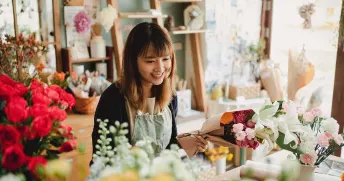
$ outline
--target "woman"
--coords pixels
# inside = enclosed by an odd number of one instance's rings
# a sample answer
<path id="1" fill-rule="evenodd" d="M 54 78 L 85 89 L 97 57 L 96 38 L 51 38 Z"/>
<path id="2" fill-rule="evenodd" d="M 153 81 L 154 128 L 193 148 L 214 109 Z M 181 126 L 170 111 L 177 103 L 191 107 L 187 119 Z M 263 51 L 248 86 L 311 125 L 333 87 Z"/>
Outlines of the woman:
<path id="1" fill-rule="evenodd" d="M 109 119 L 109 125 L 113 125 L 116 120 L 122 123 L 126 122 L 129 126 L 128 128 L 129 132 L 127 136 L 131 144 L 135 144 L 136 141 L 146 138 L 152 139 L 155 152 L 157 153 L 173 144 L 179 144 L 176 138 L 177 132 L 175 118 L 177 114 L 177 99 L 174 88 L 173 81 L 175 75 L 176 61 L 171 39 L 165 30 L 158 25 L 153 23 L 141 23 L 132 29 L 128 37 L 124 48 L 123 63 L 123 71 L 119 80 L 113 84 L 102 94 L 96 110 L 94 122 L 94 127 L 92 135 L 93 147 L 95 153 L 95 146 L 99 137 L 99 123 L 96 119 Z M 194 139 L 190 139 L 190 147 L 194 146 L 198 148 L 198 151 L 204 151 L 206 146 L 206 142 L 201 136 Z"/>

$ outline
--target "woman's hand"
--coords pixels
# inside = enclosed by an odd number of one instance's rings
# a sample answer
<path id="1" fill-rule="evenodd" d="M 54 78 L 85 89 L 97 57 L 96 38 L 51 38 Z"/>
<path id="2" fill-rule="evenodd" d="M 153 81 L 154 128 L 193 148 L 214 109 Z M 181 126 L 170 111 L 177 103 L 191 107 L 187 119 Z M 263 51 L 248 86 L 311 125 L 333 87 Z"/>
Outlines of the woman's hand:
<path id="1" fill-rule="evenodd" d="M 197 151 L 200 152 L 204 152 L 206 151 L 208 142 L 201 136 L 194 135 L 192 135 L 198 139 L 195 141 L 195 142 L 197 146 Z"/>
<path id="2" fill-rule="evenodd" d="M 203 152 L 207 149 L 207 145 L 208 141 L 203 138 L 203 136 L 195 135 L 183 136 L 185 135 L 180 135 L 176 137 L 178 138 L 177 139 L 182 148 L 187 152 L 189 156 L 197 153 L 198 152 Z"/>

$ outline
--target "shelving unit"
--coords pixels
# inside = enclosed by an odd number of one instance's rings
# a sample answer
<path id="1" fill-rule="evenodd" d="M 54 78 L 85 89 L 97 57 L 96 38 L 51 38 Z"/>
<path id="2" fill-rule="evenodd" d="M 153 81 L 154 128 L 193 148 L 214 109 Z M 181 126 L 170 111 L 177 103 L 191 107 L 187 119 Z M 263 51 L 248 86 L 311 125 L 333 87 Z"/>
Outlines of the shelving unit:
<path id="1" fill-rule="evenodd" d="M 190 38 L 195 74 L 196 89 L 197 105 L 197 109 L 200 111 L 206 111 L 205 101 L 206 101 L 204 74 L 203 64 L 201 52 L 200 39 L 200 33 L 203 33 L 207 30 L 177 30 L 170 33 L 175 35 L 184 34 L 188 34 Z M 115 61 L 117 73 L 117 77 L 120 77 L 122 69 L 122 52 L 124 48 L 120 22 L 120 18 L 151 18 L 153 22 L 158 24 L 163 28 L 163 21 L 164 15 L 144 15 L 139 12 L 129 12 L 131 13 L 120 12 L 118 5 L 118 0 L 107 0 L 107 3 L 112 5 L 119 13 L 119 18 L 116 19 L 113 26 L 111 30 L 113 47 L 113 51 L 115 56 Z M 174 3 L 189 3 L 194 4 L 198 2 L 202 2 L 204 0 L 150 0 L 150 8 L 161 11 L 161 2 Z"/>
<path id="2" fill-rule="evenodd" d="M 72 71 L 72 64 L 75 63 L 79 63 L 98 62 L 105 61 L 107 64 L 107 72 L 108 76 L 107 79 L 112 81 L 113 80 L 113 47 L 106 47 L 106 57 L 102 58 L 98 58 L 80 59 L 72 59 L 71 51 L 70 48 L 62 48 L 62 57 L 64 61 L 63 62 L 63 71 L 65 72 L 69 71 L 68 72 Z M 88 52 L 90 52 L 89 50 Z"/>

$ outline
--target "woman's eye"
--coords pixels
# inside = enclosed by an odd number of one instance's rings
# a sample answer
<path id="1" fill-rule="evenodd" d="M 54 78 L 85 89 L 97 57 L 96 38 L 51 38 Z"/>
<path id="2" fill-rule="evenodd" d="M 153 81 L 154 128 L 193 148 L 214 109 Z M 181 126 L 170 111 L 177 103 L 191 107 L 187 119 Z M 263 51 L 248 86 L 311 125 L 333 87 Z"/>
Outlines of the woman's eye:
<path id="1" fill-rule="evenodd" d="M 170 58 L 165 58 L 162 60 L 166 61 L 170 60 Z"/>
<path id="2" fill-rule="evenodd" d="M 153 63 L 155 61 L 153 60 L 147 60 L 144 62 L 149 63 Z"/>

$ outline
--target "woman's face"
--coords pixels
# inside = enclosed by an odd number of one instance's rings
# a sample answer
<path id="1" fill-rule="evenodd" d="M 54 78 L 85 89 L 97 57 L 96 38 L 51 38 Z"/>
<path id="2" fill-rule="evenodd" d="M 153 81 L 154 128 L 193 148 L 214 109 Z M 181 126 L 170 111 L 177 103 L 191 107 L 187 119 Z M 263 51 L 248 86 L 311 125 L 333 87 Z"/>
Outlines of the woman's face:
<path id="1" fill-rule="evenodd" d="M 141 76 L 142 83 L 152 85 L 161 85 L 166 76 L 167 77 L 168 77 L 172 66 L 171 55 L 166 50 L 166 54 L 161 57 L 157 57 L 153 46 L 149 46 L 148 50 L 146 54 L 146 55 L 138 57 L 138 69 Z"/>

